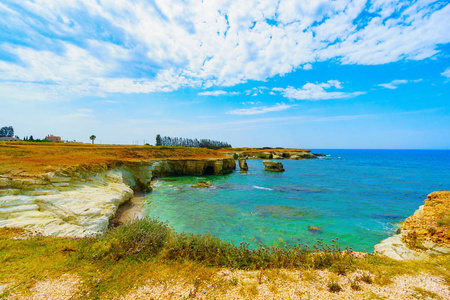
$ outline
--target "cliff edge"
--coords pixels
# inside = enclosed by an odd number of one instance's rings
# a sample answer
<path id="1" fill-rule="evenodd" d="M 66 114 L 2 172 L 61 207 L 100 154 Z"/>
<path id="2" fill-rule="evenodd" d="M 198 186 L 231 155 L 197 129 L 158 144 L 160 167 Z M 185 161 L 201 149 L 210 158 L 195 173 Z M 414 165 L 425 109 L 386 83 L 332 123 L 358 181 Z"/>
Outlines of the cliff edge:
<path id="1" fill-rule="evenodd" d="M 431 256 L 446 255 L 450 254 L 450 191 L 438 191 L 429 194 L 421 207 L 411 216 L 404 221 L 399 234 L 384 240 L 374 247 L 375 253 L 380 253 L 392 258 L 400 260 L 407 259 L 424 259 Z"/>
<path id="2" fill-rule="evenodd" d="M 80 237 L 100 233 L 106 230 L 118 207 L 133 196 L 133 190 L 151 191 L 150 183 L 153 177 L 161 176 L 192 175 L 202 175 L 206 174 L 219 175 L 230 173 L 235 169 L 235 159 L 230 158 L 175 159 L 144 161 L 129 161 L 71 166 L 43 174 L 30 176 L 11 176 L 11 174 L 0 174 L 0 227 L 20 227 L 34 230 L 44 235 L 55 236 L 69 236 Z"/>

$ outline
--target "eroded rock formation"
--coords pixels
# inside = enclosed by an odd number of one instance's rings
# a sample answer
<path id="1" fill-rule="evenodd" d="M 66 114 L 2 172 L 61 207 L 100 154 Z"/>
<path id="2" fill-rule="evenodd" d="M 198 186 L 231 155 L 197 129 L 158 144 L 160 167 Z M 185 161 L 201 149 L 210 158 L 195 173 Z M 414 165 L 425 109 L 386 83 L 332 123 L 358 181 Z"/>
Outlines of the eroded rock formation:
<path id="1" fill-rule="evenodd" d="M 237 152 L 223 153 L 230 155 L 236 159 L 240 158 L 245 157 L 249 159 L 285 159 L 283 158 L 292 159 L 303 159 L 318 158 L 318 155 L 314 154 L 309 150 L 286 150 L 288 149 L 282 151 L 280 150 L 255 151 L 245 151 Z"/>
<path id="2" fill-rule="evenodd" d="M 419 208 L 414 214 L 406 219 L 401 228 L 400 233 L 381 242 L 374 247 L 375 252 L 383 254 L 395 259 L 421 259 L 436 255 L 445 255 L 450 254 L 450 191 L 438 191 L 428 195 L 424 205 Z"/>
<path id="3" fill-rule="evenodd" d="M 249 171 L 248 170 L 248 166 L 246 160 L 248 159 L 245 157 L 240 157 L 242 158 L 238 158 L 239 168 L 240 166 L 240 171 L 245 172 Z"/>
<path id="4" fill-rule="evenodd" d="M 270 171 L 278 172 L 282 172 L 285 171 L 281 162 L 275 161 L 264 160 L 263 163 L 265 167 L 265 170 Z"/>
<path id="5" fill-rule="evenodd" d="M 67 168 L 39 176 L 18 178 L 0 177 L 0 227 L 21 227 L 34 229 L 45 235 L 60 236 L 84 236 L 102 232 L 107 228 L 109 221 L 114 215 L 119 205 L 129 200 L 133 195 L 133 189 L 138 190 L 151 191 L 151 179 L 158 176 L 181 175 L 227 174 L 235 170 L 235 161 L 231 158 L 220 158 L 221 159 L 176 160 L 138 161 L 134 163 L 130 162 L 118 162 L 111 164 L 86 165 Z"/>
<path id="6" fill-rule="evenodd" d="M 197 183 L 193 185 L 190 186 L 193 188 L 208 188 L 212 186 L 211 182 L 209 181 L 204 181 L 202 180 Z"/>

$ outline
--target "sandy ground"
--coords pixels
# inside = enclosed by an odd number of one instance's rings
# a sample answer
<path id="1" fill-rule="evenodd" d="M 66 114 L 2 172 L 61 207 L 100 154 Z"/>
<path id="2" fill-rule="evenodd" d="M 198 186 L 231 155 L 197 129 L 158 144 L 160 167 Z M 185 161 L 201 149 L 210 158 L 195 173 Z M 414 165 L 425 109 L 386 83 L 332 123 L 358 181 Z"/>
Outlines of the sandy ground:
<path id="1" fill-rule="evenodd" d="M 124 203 L 117 209 L 116 214 L 114 218 L 111 222 L 111 224 L 118 224 L 126 222 L 134 219 L 143 218 L 144 214 L 143 213 L 143 207 L 145 203 L 145 194 L 140 191 L 135 191 L 134 196 L 128 201 Z"/>
<path id="2" fill-rule="evenodd" d="M 112 299 L 185 299 L 189 298 L 200 299 L 394 299 L 450 299 L 450 290 L 443 278 L 423 273 L 418 274 L 397 276 L 393 278 L 391 283 L 384 285 L 378 285 L 374 283 L 368 283 L 358 280 L 364 273 L 359 270 L 345 276 L 341 276 L 325 271 L 291 271 L 283 270 L 261 271 L 242 271 L 238 270 L 232 271 L 223 269 L 206 285 L 195 286 L 190 282 L 183 282 L 175 278 L 162 282 L 149 282 Z M 23 294 L 11 294 L 5 299 L 76 299 L 80 298 L 79 290 L 83 282 L 74 274 L 65 274 L 57 279 L 36 282 L 33 287 Z M 330 280 L 338 283 L 341 288 L 339 292 L 330 292 L 329 287 Z M 217 286 L 213 283 L 217 280 L 225 280 L 231 283 L 226 288 Z M 350 283 L 356 280 L 359 286 L 357 290 L 351 287 Z"/>

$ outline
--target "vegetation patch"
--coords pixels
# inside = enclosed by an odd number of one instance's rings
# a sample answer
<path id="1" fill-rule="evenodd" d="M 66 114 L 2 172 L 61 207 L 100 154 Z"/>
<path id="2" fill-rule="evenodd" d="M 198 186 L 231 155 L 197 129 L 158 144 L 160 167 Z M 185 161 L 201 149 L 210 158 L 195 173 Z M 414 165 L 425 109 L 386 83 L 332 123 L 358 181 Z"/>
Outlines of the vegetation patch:
<path id="1" fill-rule="evenodd" d="M 450 213 L 440 213 L 440 219 L 437 221 L 437 225 L 440 227 L 446 226 L 450 226 Z"/>
<path id="2" fill-rule="evenodd" d="M 450 282 L 450 257 L 442 257 L 423 262 L 399 262 L 383 257 L 372 255 L 356 258 L 351 251 L 342 251 L 336 241 L 330 245 L 325 245 L 321 242 L 311 247 L 300 244 L 282 245 L 266 247 L 259 245 L 252 247 L 246 242 L 235 245 L 208 234 L 200 235 L 176 232 L 165 223 L 153 219 L 145 218 L 124 224 L 101 235 L 85 238 L 62 238 L 35 236 L 27 238 L 25 230 L 0 228 L 0 283 L 7 286 L 1 297 L 26 292 L 38 281 L 61 277 L 64 274 L 71 274 L 80 279 L 80 287 L 77 297 L 94 299 L 119 297 L 142 285 L 164 286 L 179 282 L 197 295 L 209 290 L 213 287 L 217 290 L 241 289 L 241 293 L 247 297 L 252 297 L 258 293 L 258 286 L 262 284 L 274 284 L 279 280 L 291 281 L 283 277 L 280 269 L 299 270 L 299 278 L 311 282 L 317 282 L 315 270 L 328 270 L 335 274 L 334 282 L 338 283 L 337 277 L 356 269 L 362 270 L 366 274 L 349 286 L 357 291 L 359 282 L 372 282 L 376 284 L 388 284 L 396 275 L 407 274 L 417 274 L 422 271 L 441 276 Z M 244 280 L 234 276 L 216 276 L 221 270 L 257 270 L 252 281 Z M 327 288 L 337 291 L 334 283 Z"/>
<path id="3" fill-rule="evenodd" d="M 342 289 L 342 288 L 338 282 L 336 281 L 330 281 L 327 286 L 328 286 L 328 290 L 333 293 L 337 293 L 341 291 Z"/>

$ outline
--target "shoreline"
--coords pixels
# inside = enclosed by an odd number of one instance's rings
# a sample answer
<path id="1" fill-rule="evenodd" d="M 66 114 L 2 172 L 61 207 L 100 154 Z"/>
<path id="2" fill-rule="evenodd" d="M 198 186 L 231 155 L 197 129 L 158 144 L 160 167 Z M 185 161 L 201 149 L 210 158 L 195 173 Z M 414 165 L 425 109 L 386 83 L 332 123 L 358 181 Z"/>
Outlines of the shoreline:
<path id="1" fill-rule="evenodd" d="M 118 226 L 123 223 L 131 221 L 136 219 L 140 219 L 144 217 L 143 210 L 144 205 L 145 201 L 145 193 L 136 189 L 133 196 L 130 199 L 119 206 L 116 211 L 114 218 L 111 219 L 110 223 L 110 227 Z"/>

